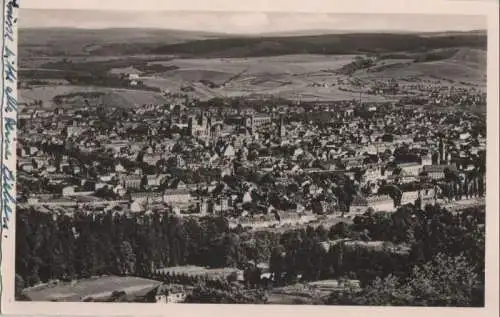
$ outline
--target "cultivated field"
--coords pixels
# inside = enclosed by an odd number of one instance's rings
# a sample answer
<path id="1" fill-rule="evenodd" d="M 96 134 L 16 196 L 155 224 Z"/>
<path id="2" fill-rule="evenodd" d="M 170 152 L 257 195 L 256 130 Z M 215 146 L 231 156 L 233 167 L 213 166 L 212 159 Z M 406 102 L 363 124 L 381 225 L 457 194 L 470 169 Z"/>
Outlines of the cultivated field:
<path id="1" fill-rule="evenodd" d="M 268 303 L 271 304 L 287 305 L 296 304 L 316 304 L 323 298 L 329 295 L 330 292 L 327 292 L 315 290 L 305 284 L 298 283 L 296 284 L 277 288 L 273 288 L 268 295 Z"/>
<path id="2" fill-rule="evenodd" d="M 38 100 L 43 101 L 43 107 L 48 107 L 50 108 L 58 106 L 54 101 L 54 97 L 64 95 L 77 93 L 100 92 L 105 94 L 93 99 L 87 98 L 90 104 L 97 105 L 105 105 L 109 107 L 134 107 L 135 105 L 150 104 L 162 104 L 167 102 L 160 92 L 138 90 L 100 87 L 84 86 L 60 85 L 52 86 L 35 86 L 30 89 L 20 89 L 20 98 L 19 102 L 28 104 Z M 73 100 L 74 104 L 84 105 L 84 98 L 75 98 L 78 100 Z M 73 105 L 70 103 L 65 103 L 62 107 Z"/>
<path id="3" fill-rule="evenodd" d="M 387 81 L 393 79 L 399 82 L 439 83 L 443 85 L 466 86 L 476 86 L 484 89 L 486 81 L 483 75 L 485 68 L 485 51 L 463 49 L 451 58 L 443 60 L 416 63 L 411 59 L 386 59 L 378 61 L 370 68 L 356 71 L 350 75 L 337 74 L 337 70 L 353 61 L 356 55 L 290 55 L 274 57 L 239 58 L 183 59 L 176 59 L 163 62 L 156 61 L 151 63 L 178 67 L 176 69 L 143 78 L 145 85 L 175 91 L 187 86 L 192 88 L 191 95 L 203 100 L 215 97 L 229 97 L 254 95 L 272 95 L 283 98 L 292 99 L 300 98 L 307 101 L 322 100 L 342 100 L 359 98 L 359 88 L 349 84 L 339 85 L 338 81 L 362 80 L 365 89 L 376 81 Z M 396 99 L 400 96 L 388 96 L 366 95 L 362 98 L 367 101 L 384 101 Z"/>
<path id="4" fill-rule="evenodd" d="M 126 107 L 149 103 L 156 104 L 166 102 L 159 92 L 109 88 L 100 78 L 139 71 L 144 86 L 175 92 L 181 92 L 201 100 L 229 97 L 247 96 L 251 97 L 272 96 L 285 99 L 311 101 L 358 99 L 361 91 L 365 102 L 397 101 L 403 96 L 366 94 L 368 90 L 377 84 L 394 80 L 401 85 L 423 84 L 459 87 L 465 86 L 485 89 L 486 51 L 483 47 L 484 35 L 463 35 L 463 42 L 446 37 L 449 42 L 441 42 L 438 38 L 414 37 L 422 46 L 407 40 L 403 46 L 400 40 L 412 37 L 408 35 L 327 35 L 315 37 L 292 37 L 261 39 L 240 38 L 230 39 L 217 35 L 177 32 L 150 31 L 143 33 L 136 31 L 129 34 L 124 30 L 93 31 L 77 37 L 71 30 L 51 30 L 53 36 L 48 40 L 32 30 L 22 33 L 20 65 L 22 73 L 20 81 L 62 79 L 86 73 L 85 82 L 97 87 L 58 85 L 35 86 L 30 90 L 20 89 L 21 101 L 43 100 L 44 105 L 53 106 L 52 97 L 66 93 L 97 91 L 105 92 L 102 98 L 92 101 L 101 104 Z M 371 59 L 371 65 L 354 66 L 356 58 Z M 136 48 L 126 38 L 137 39 Z M 422 51 L 421 47 L 437 47 Z M 37 39 L 33 43 L 26 39 Z M 402 94 L 411 93 L 410 89 Z"/>
<path id="5" fill-rule="evenodd" d="M 128 295 L 142 296 L 155 287 L 161 284 L 161 282 L 140 278 L 132 277 L 104 276 L 73 282 L 75 283 L 60 283 L 53 286 L 45 285 L 32 287 L 24 290 L 23 293 L 33 301 L 81 301 L 87 298 L 99 299 L 109 297 L 113 291 L 123 291 Z"/>

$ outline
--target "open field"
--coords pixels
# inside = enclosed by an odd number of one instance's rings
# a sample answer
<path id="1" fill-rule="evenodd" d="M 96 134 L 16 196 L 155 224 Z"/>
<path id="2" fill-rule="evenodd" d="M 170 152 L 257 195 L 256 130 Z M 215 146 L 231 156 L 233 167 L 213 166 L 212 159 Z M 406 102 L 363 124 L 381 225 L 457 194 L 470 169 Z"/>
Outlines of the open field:
<path id="1" fill-rule="evenodd" d="M 62 283 L 52 286 L 45 285 L 32 287 L 24 290 L 24 294 L 33 301 L 80 301 L 89 297 L 96 299 L 110 296 L 113 291 L 123 291 L 130 295 L 140 296 L 145 294 L 153 288 L 162 283 L 160 282 L 141 278 L 133 277 L 103 276 L 79 281 L 72 283 Z"/>
<path id="2" fill-rule="evenodd" d="M 285 99 L 311 101 L 346 100 L 358 99 L 361 89 L 364 101 L 381 102 L 398 100 L 401 95 L 369 95 L 365 93 L 377 83 L 392 80 L 404 85 L 415 83 L 458 87 L 467 85 L 485 90 L 486 51 L 484 47 L 484 34 L 465 34 L 425 36 L 393 34 L 339 34 L 312 36 L 272 37 L 260 39 L 248 37 L 234 38 L 218 35 L 151 30 L 144 33 L 131 31 L 130 38 L 137 39 L 137 49 L 130 50 L 125 30 L 90 31 L 84 36 L 72 37 L 74 30 L 49 30 L 54 36 L 48 41 L 37 40 L 33 42 L 26 41 L 39 35 L 36 30 L 27 30 L 21 34 L 22 41 L 20 48 L 21 79 L 27 81 L 34 79 L 42 81 L 85 75 L 84 82 L 92 85 L 93 79 L 138 71 L 145 86 L 175 92 L 182 92 L 200 100 L 242 96 L 257 97 L 270 95 Z M 164 99 L 159 92 L 80 86 L 36 86 L 31 90 L 20 89 L 21 100 L 40 100 L 52 107 L 52 98 L 64 91 L 70 92 L 85 91 L 105 91 L 105 95 L 95 102 L 127 107 L 140 103 L 163 103 Z M 57 53 L 56 48 L 65 49 L 74 45 L 80 47 L 80 52 L 66 51 L 62 55 Z M 370 64 L 360 67 L 354 66 L 356 58 L 370 60 Z M 36 47 L 47 50 L 46 54 L 31 54 Z M 101 80 L 93 86 L 104 86 L 109 84 Z M 355 80 L 361 80 L 361 87 L 354 84 Z"/>
<path id="3" fill-rule="evenodd" d="M 368 69 L 355 71 L 351 76 L 338 74 L 334 72 L 354 60 L 355 55 L 292 55 L 273 57 L 222 59 L 176 59 L 161 63 L 167 66 L 175 66 L 177 69 L 148 77 L 144 80 L 146 85 L 163 89 L 178 90 L 183 84 L 194 88 L 193 95 L 201 99 L 213 97 L 252 95 L 275 95 L 283 98 L 294 99 L 299 95 L 303 101 L 358 99 L 360 90 L 349 85 L 337 85 L 339 80 L 349 81 L 354 78 L 362 79 L 365 85 L 370 85 L 376 81 L 393 79 L 401 81 L 417 80 L 457 86 L 460 82 L 484 88 L 486 81 L 483 75 L 485 67 L 484 57 L 486 52 L 477 50 L 472 52 L 476 57 L 465 63 L 463 59 L 454 56 L 445 60 L 417 63 L 409 59 L 381 60 Z M 381 101 L 392 100 L 387 96 L 364 95 L 364 101 Z M 393 96 L 394 100 L 399 96 Z"/>
<path id="4" fill-rule="evenodd" d="M 285 294 L 274 292 L 270 292 L 268 295 L 268 304 L 284 305 L 305 304 L 311 305 L 314 304 L 314 298 L 309 297 L 305 294 L 301 295 L 295 295 Z"/>
<path id="5" fill-rule="evenodd" d="M 446 85 L 454 84 L 455 88 L 461 82 L 481 88 L 486 88 L 485 68 L 478 64 L 472 65 L 468 65 L 456 60 L 447 60 L 443 61 L 437 61 L 421 63 L 413 63 L 405 65 L 397 65 L 396 67 L 388 68 L 375 72 L 361 71 L 356 74 L 360 79 L 371 80 L 386 80 L 393 79 L 398 81 L 402 81 L 406 78 L 417 78 L 423 81 L 438 81 Z"/>
<path id="6" fill-rule="evenodd" d="M 316 304 L 320 303 L 321 299 L 324 298 L 331 293 L 328 291 L 323 291 L 314 289 L 306 284 L 298 283 L 297 284 L 281 287 L 275 288 L 270 291 L 268 295 L 268 303 L 271 304 L 287 305 L 294 304 Z"/>
<path id="7" fill-rule="evenodd" d="M 181 69 L 187 70 L 189 69 L 218 71 L 236 74 L 242 72 L 249 75 L 261 74 L 266 72 L 272 74 L 280 73 L 293 74 L 304 74 L 317 72 L 329 69 L 335 69 L 353 60 L 356 55 L 322 55 L 301 54 L 297 55 L 290 55 L 263 57 L 237 58 L 220 58 L 198 59 L 176 59 L 162 63 L 168 65 L 173 65 L 177 66 Z M 162 62 L 152 62 L 156 64 Z"/>
<path id="8" fill-rule="evenodd" d="M 22 58 L 30 58 L 70 56 L 111 56 L 116 55 L 125 56 L 147 53 L 158 46 L 158 43 L 169 44 L 177 44 L 192 41 L 220 38 L 221 35 L 212 33 L 187 31 L 132 28 L 88 29 L 84 31 L 70 28 L 46 28 L 42 29 L 29 27 L 29 19 L 46 19 L 50 20 L 65 19 L 67 14 L 64 10 L 46 11 L 41 17 L 36 10 L 23 9 L 23 18 L 28 28 L 22 28 L 19 32 L 19 42 L 20 54 Z M 96 18 L 105 12 L 98 11 L 91 14 Z M 80 22 L 86 22 L 84 17 Z M 32 17 L 32 13 L 37 15 Z"/>
<path id="9" fill-rule="evenodd" d="M 55 86 L 36 86 L 30 89 L 20 89 L 20 103 L 31 103 L 37 100 L 41 100 L 44 107 L 52 108 L 58 106 L 54 101 L 54 97 L 63 95 L 79 93 L 102 92 L 103 94 L 95 98 L 87 98 L 89 104 L 98 105 L 105 105 L 109 107 L 133 107 L 138 104 L 161 104 L 165 103 L 165 99 L 159 92 L 126 89 L 99 87 L 85 86 L 59 85 Z M 77 97 L 61 106 L 70 106 L 74 104 L 84 105 L 84 98 Z"/>
<path id="10" fill-rule="evenodd" d="M 346 33 L 283 36 L 279 35 L 249 36 L 173 30 L 147 29 L 88 29 L 83 32 L 79 29 L 61 28 L 35 29 L 20 30 L 19 50 L 21 56 L 110 56 L 117 55 L 126 56 L 143 54 L 148 55 L 175 55 L 194 58 L 224 57 L 228 58 L 287 55 L 296 54 L 325 54 L 329 55 L 379 53 L 414 51 L 424 48 L 431 50 L 464 46 L 485 49 L 487 38 L 485 31 L 432 34 Z M 66 12 L 59 10 L 55 12 L 46 12 L 37 18 L 54 20 L 67 18 Z M 24 13 L 28 22 L 30 14 L 29 10 Z M 104 12 L 92 13 L 93 19 Z M 116 15 L 105 19 L 117 19 Z"/>

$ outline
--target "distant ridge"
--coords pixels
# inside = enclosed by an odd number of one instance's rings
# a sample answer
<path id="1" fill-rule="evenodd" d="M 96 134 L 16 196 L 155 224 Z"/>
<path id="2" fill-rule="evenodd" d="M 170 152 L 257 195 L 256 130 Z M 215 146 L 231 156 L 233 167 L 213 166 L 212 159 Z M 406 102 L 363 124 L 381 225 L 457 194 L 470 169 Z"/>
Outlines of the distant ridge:
<path id="1" fill-rule="evenodd" d="M 359 30 L 337 30 L 339 31 L 319 29 L 317 30 L 310 30 L 282 32 L 269 32 L 259 33 L 258 35 L 269 37 L 277 37 L 310 36 L 330 35 L 341 34 L 372 34 L 408 34 L 426 36 L 433 36 L 438 35 L 442 36 L 447 35 L 470 35 L 474 34 L 481 35 L 486 35 L 488 30 L 481 30 L 459 31 L 444 31 L 427 32 L 415 31 L 395 30 L 391 31 L 383 30 L 379 30 L 375 29 L 366 31 L 366 30 L 361 31 Z"/>
<path id="2" fill-rule="evenodd" d="M 277 34 L 292 35 L 310 35 L 314 33 L 343 33 L 355 30 L 366 32 L 398 32 L 406 30 L 421 31 L 461 31 L 475 29 L 487 28 L 484 19 L 478 16 L 450 15 L 388 14 L 352 14 L 328 13 L 270 12 L 188 11 L 143 10 L 139 12 L 122 10 L 111 11 L 107 10 L 78 10 L 62 9 L 58 10 L 44 9 L 24 9 L 20 11 L 21 28 L 76 27 L 83 29 L 103 29 L 115 27 L 130 27 L 187 30 L 241 35 L 246 34 L 256 35 L 261 34 L 273 35 Z"/>
<path id="3" fill-rule="evenodd" d="M 200 30 L 167 29 L 153 28 L 122 27 L 100 28 L 91 28 L 69 27 L 25 27 L 19 29 L 19 32 L 24 34 L 31 33 L 37 33 L 43 30 L 43 32 L 56 33 L 79 33 L 84 36 L 86 35 L 81 33 L 82 31 L 94 33 L 111 34 L 115 33 L 116 34 L 127 32 L 131 32 L 131 37 L 135 34 L 143 33 L 144 35 L 153 34 L 157 35 L 174 34 L 194 35 L 213 37 L 225 37 L 229 35 L 225 33 L 211 32 Z M 241 36 L 236 34 L 232 36 Z"/>
<path id="4" fill-rule="evenodd" d="M 24 28 L 19 31 L 19 45 L 21 54 L 48 56 L 70 55 L 79 56 L 169 55 L 205 58 L 257 57 L 298 54 L 355 54 L 400 52 L 404 51 L 415 52 L 430 50 L 462 47 L 485 50 L 487 46 L 487 33 L 481 30 L 442 32 L 374 32 L 351 32 L 343 31 L 335 32 L 324 30 L 322 35 L 318 29 L 310 35 L 311 31 L 268 33 L 254 35 L 244 35 L 173 29 L 143 28 L 122 28 L 86 29 L 51 27 L 49 28 Z"/>
<path id="5" fill-rule="evenodd" d="M 152 54 L 178 54 L 187 56 L 206 57 L 248 57 L 269 56 L 293 54 L 355 54 L 378 53 L 409 51 L 423 51 L 435 49 L 464 47 L 482 49 L 487 49 L 487 39 L 486 34 L 466 33 L 446 35 L 421 35 L 417 33 L 357 33 L 283 37 L 273 36 L 246 37 L 240 38 L 226 38 L 212 39 L 159 46 L 151 51 Z"/>
<path id="6" fill-rule="evenodd" d="M 40 29 L 52 31 L 70 32 L 75 30 L 98 31 L 108 32 L 117 31 L 141 31 L 151 33 L 174 32 L 178 33 L 193 34 L 193 33 L 219 37 L 286 37 L 309 36 L 335 35 L 344 34 L 406 34 L 426 36 L 437 36 L 466 35 L 487 35 L 487 30 L 476 29 L 468 31 L 442 31 L 426 32 L 416 31 L 394 30 L 393 31 L 372 29 L 374 30 L 329 30 L 325 29 L 309 30 L 303 30 L 279 32 L 244 33 L 218 32 L 211 32 L 203 30 L 192 30 L 169 28 L 126 27 L 93 28 L 71 27 L 54 27 L 50 26 L 44 27 L 32 27 L 20 27 L 20 31 L 35 31 Z"/>

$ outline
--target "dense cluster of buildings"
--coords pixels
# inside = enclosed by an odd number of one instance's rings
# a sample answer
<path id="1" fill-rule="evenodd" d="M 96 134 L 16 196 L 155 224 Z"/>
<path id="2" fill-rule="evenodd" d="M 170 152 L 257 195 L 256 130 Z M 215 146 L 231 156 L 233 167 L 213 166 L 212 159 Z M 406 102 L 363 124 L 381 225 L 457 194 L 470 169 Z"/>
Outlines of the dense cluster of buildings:
<path id="1" fill-rule="evenodd" d="M 175 103 L 167 105 L 143 105 L 133 109 L 80 107 L 52 109 L 25 106 L 21 109 L 18 154 L 18 197 L 20 205 L 56 215 L 81 211 L 89 213 L 110 212 L 129 215 L 137 215 L 155 212 L 174 213 L 180 216 L 197 216 L 224 215 L 232 226 L 263 227 L 304 224 L 315 220 L 320 215 L 336 216 L 360 213 L 370 210 L 392 212 L 400 205 L 411 203 L 434 203 L 445 199 L 449 202 L 483 195 L 480 189 L 484 184 L 482 161 L 486 147 L 485 119 L 463 111 L 445 112 L 419 107 L 342 104 L 267 106 L 256 108 L 212 107 L 194 107 Z"/>

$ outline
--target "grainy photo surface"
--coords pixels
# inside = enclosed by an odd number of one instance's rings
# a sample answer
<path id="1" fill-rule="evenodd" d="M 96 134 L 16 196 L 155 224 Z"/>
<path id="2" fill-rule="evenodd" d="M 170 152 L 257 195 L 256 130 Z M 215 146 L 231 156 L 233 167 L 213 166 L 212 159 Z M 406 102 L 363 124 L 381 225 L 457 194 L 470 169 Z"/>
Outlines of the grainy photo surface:
<path id="1" fill-rule="evenodd" d="M 486 79 L 487 23 L 485 16 L 397 14 L 337 14 L 242 12 L 144 12 L 21 9 L 22 22 L 19 33 L 19 77 L 15 286 L 16 301 L 147 303 L 159 305 L 191 303 L 484 307 L 485 294 Z"/>

